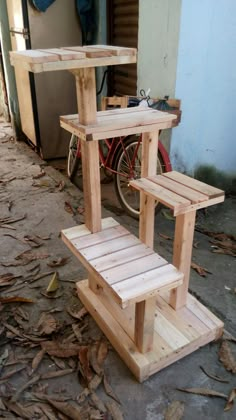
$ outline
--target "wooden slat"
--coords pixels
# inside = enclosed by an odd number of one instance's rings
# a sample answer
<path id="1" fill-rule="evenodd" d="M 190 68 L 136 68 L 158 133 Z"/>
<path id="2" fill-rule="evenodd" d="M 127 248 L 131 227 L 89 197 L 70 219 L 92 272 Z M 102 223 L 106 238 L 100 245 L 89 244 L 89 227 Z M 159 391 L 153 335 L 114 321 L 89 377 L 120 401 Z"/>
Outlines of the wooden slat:
<path id="1" fill-rule="evenodd" d="M 54 54 L 49 53 L 40 51 L 41 50 L 26 50 L 24 51 L 10 52 L 10 56 L 19 61 L 29 63 L 39 63 L 52 62 L 56 62 L 59 58 Z"/>
<path id="2" fill-rule="evenodd" d="M 140 243 L 139 239 L 133 235 L 129 234 L 125 235 L 127 236 L 121 236 L 120 238 L 116 238 L 99 244 L 80 249 L 80 253 L 89 261 L 96 258 L 111 254 L 111 253 L 132 247 Z"/>
<path id="3" fill-rule="evenodd" d="M 89 58 L 104 57 L 109 57 L 113 55 L 113 54 L 112 50 L 103 49 L 90 47 L 86 46 L 81 46 L 77 47 L 64 47 L 65 50 L 71 50 L 76 52 L 77 51 L 83 53 L 84 55 L 85 56 Z"/>
<path id="4" fill-rule="evenodd" d="M 128 278 L 147 272 L 162 265 L 166 264 L 166 260 L 165 260 L 157 254 L 153 254 L 139 259 L 135 264 L 131 263 L 126 263 L 121 266 L 116 267 L 112 269 L 107 270 L 100 273 L 108 284 L 112 285 Z"/>
<path id="5" fill-rule="evenodd" d="M 155 314 L 156 304 L 154 296 L 153 298 L 143 301 L 136 303 L 135 310 L 135 338 L 134 340 L 137 347 L 141 353 L 145 353 L 150 352 L 153 348 L 154 330 Z"/>
<path id="6" fill-rule="evenodd" d="M 190 340 L 187 339 L 173 324 L 164 317 L 161 313 L 157 311 L 156 313 L 155 322 L 155 330 L 168 344 L 173 350 L 176 350 L 188 344 L 189 344 Z"/>
<path id="7" fill-rule="evenodd" d="M 128 235 L 129 232 L 123 227 L 119 225 L 112 228 L 107 229 L 103 230 L 102 231 L 92 235 L 88 235 L 78 239 L 71 240 L 71 242 L 76 249 L 78 250 L 99 244 L 101 244 L 104 242 L 109 241 L 113 239 L 121 237 L 125 235 Z"/>
<path id="8" fill-rule="evenodd" d="M 93 45 L 92 48 L 96 49 L 100 49 L 110 51 L 112 52 L 112 55 L 121 56 L 135 56 L 137 51 L 136 48 L 131 48 L 115 46 L 105 45 Z"/>
<path id="9" fill-rule="evenodd" d="M 112 285 L 112 289 L 116 292 L 120 299 L 122 303 L 122 307 L 125 307 L 132 302 L 137 302 L 151 297 L 156 295 L 163 289 L 170 289 L 177 286 L 181 284 L 183 276 L 175 267 L 169 264 L 164 260 L 163 260 L 157 268 L 154 268 L 149 271 L 140 274 L 116 283 Z"/>
<path id="10" fill-rule="evenodd" d="M 224 195 L 224 191 L 221 190 L 217 188 L 211 186 L 207 184 L 190 177 L 175 171 L 174 171 L 163 174 L 163 175 L 174 180 L 179 183 L 191 188 L 197 191 L 209 196 L 209 198 L 215 198 Z"/>
<path id="11" fill-rule="evenodd" d="M 87 235 L 91 235 L 91 233 L 87 227 L 84 225 L 85 224 L 76 226 L 66 229 L 62 230 L 61 232 L 67 239 L 73 241 L 71 240 L 77 239 L 83 236 Z M 111 217 L 106 218 L 102 219 L 102 230 L 108 229 L 119 225 L 119 224 L 116 220 Z"/>
<path id="12" fill-rule="evenodd" d="M 136 260 L 137 260 L 151 254 L 154 254 L 154 251 L 150 248 L 144 245 L 139 243 L 138 245 L 134 246 L 115 252 L 113 252 L 107 255 L 91 260 L 90 263 L 98 272 L 103 272 L 101 271 L 107 270 L 114 267 L 123 265 L 125 263 L 133 261 L 133 264 L 136 264 Z"/>
<path id="13" fill-rule="evenodd" d="M 130 181 L 130 185 L 135 188 L 141 191 L 155 199 L 159 201 L 174 211 L 174 216 L 176 211 L 184 209 L 192 203 L 190 201 L 162 187 L 157 185 L 145 178 L 141 178 L 137 180 Z"/>
<path id="14" fill-rule="evenodd" d="M 42 49 L 38 50 L 44 52 L 42 53 L 47 53 L 56 55 L 58 57 L 56 58 L 63 61 L 66 60 L 76 60 L 86 58 L 86 54 L 81 52 L 71 51 L 66 51 L 66 49 L 54 48 L 50 49 Z"/>
<path id="15" fill-rule="evenodd" d="M 170 178 L 162 176 L 163 175 L 157 175 L 153 177 L 148 177 L 149 180 L 175 193 L 180 195 L 180 196 L 189 200 L 193 203 L 192 204 L 205 201 L 209 199 L 208 195 L 203 194 L 186 186 L 175 181 Z"/>

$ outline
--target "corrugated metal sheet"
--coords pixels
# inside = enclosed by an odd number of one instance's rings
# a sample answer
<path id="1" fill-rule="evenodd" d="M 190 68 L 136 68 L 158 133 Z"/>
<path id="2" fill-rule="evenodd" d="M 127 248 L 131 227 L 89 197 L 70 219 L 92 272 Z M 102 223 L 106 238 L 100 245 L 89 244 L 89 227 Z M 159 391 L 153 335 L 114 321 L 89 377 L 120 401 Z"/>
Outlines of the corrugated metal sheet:
<path id="1" fill-rule="evenodd" d="M 108 23 L 109 44 L 120 46 L 137 48 L 138 42 L 138 24 L 139 4 L 139 0 L 109 0 Z M 130 65 L 116 66 L 114 68 L 110 75 L 108 83 L 108 95 L 136 95 L 137 79 L 137 64 L 128 64 Z"/>

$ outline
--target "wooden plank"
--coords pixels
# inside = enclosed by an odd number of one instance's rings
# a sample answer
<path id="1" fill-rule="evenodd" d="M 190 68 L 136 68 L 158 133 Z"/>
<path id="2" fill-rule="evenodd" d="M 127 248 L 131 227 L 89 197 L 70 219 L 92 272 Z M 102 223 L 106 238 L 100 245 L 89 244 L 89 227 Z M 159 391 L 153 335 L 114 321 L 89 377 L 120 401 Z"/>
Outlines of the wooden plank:
<path id="1" fill-rule="evenodd" d="M 176 268 L 169 264 L 165 264 L 165 260 L 160 262 L 160 266 L 145 272 L 112 284 L 112 288 L 119 298 L 122 306 L 124 308 L 133 302 L 137 302 L 157 295 L 164 289 L 168 290 L 182 284 L 183 277 L 182 273 L 178 272 Z"/>
<path id="2" fill-rule="evenodd" d="M 150 108 L 134 107 L 130 107 L 132 108 L 118 108 L 101 111 L 97 111 L 97 119 L 98 123 L 101 119 L 106 119 L 110 116 L 115 116 L 119 115 L 130 114 L 138 112 L 150 112 Z M 61 120 L 65 122 L 75 121 L 79 121 L 79 114 L 68 114 L 70 115 L 66 115 L 60 116 Z"/>
<path id="3" fill-rule="evenodd" d="M 196 211 L 176 216 L 175 234 L 174 241 L 173 262 L 174 266 L 178 268 L 184 275 L 184 280 L 182 285 L 176 289 L 171 291 L 170 300 L 170 305 L 176 310 L 186 305 L 189 283 L 193 241 L 195 224 Z"/>
<path id="4" fill-rule="evenodd" d="M 204 208 L 217 204 L 221 203 L 223 202 L 225 198 L 224 195 L 218 197 L 210 199 L 204 202 L 191 205 L 183 209 L 176 210 L 175 214 L 173 215 L 177 216 L 186 213 L 191 212 Z"/>
<path id="5" fill-rule="evenodd" d="M 133 261 L 134 265 L 137 259 L 142 258 L 147 255 L 154 254 L 153 250 L 143 244 L 139 243 L 138 245 L 118 251 L 110 253 L 104 256 L 90 260 L 90 264 L 99 272 L 101 272 L 115 267 L 120 266 L 125 263 Z"/>
<path id="6" fill-rule="evenodd" d="M 190 294 L 188 292 L 187 301 L 187 306 L 188 310 L 192 312 L 196 318 L 203 322 L 209 329 L 217 328 L 222 329 L 223 327 L 223 322 L 218 318 L 209 310 L 195 298 Z"/>
<path id="7" fill-rule="evenodd" d="M 56 55 L 58 60 L 63 60 L 61 61 L 70 60 L 78 60 L 84 58 L 86 58 L 86 54 L 81 52 L 72 51 L 68 51 L 65 49 L 55 48 L 51 48 L 53 49 L 42 49 L 38 50 L 44 52 L 42 53 L 47 53 Z"/>
<path id="8" fill-rule="evenodd" d="M 113 239 L 117 238 L 122 237 L 129 234 L 129 232 L 123 226 L 119 225 L 114 227 L 103 230 L 100 232 L 88 235 L 85 236 L 78 239 L 76 237 L 74 240 L 70 240 L 70 241 L 75 248 L 80 252 L 80 249 L 83 249 L 89 247 L 93 248 L 94 245 L 101 244 L 107 241 L 113 240 Z"/>
<path id="9" fill-rule="evenodd" d="M 197 191 L 183 185 L 171 179 L 172 178 L 165 177 L 162 175 L 155 175 L 157 176 L 148 177 L 148 179 L 156 184 L 161 186 L 177 194 L 186 199 L 191 201 L 192 205 L 193 204 L 206 201 L 209 198 L 208 195 L 203 194 Z"/>
<path id="10" fill-rule="evenodd" d="M 139 179 L 130 181 L 130 185 L 135 188 L 143 192 L 147 195 L 149 195 L 154 199 L 160 202 L 168 207 L 173 210 L 175 215 L 178 210 L 185 210 L 191 203 L 190 201 L 156 184 L 149 180 L 144 178 Z"/>
<path id="11" fill-rule="evenodd" d="M 113 55 L 112 51 L 110 50 L 90 47 L 88 46 L 78 46 L 74 47 L 64 47 L 64 51 L 65 50 L 77 51 L 83 53 L 83 56 L 85 56 L 89 58 L 104 57 L 109 57 Z"/>
<path id="12" fill-rule="evenodd" d="M 138 349 L 141 353 L 145 353 L 150 352 L 153 348 L 154 328 L 155 314 L 156 304 L 155 297 L 154 297 L 147 300 L 136 303 L 135 308 L 135 343 Z"/>
<path id="13" fill-rule="evenodd" d="M 209 196 L 209 198 L 213 198 L 218 197 L 224 195 L 224 191 L 221 190 L 217 188 L 211 186 L 207 184 L 190 177 L 172 170 L 171 172 L 166 173 L 162 175 L 165 176 L 174 180 L 197 191 Z"/>
<path id="14" fill-rule="evenodd" d="M 39 50 L 27 50 L 23 51 L 18 51 L 10 52 L 10 55 L 13 60 L 20 61 L 22 62 L 35 64 L 36 63 L 55 62 L 59 59 L 58 58 L 57 56 L 51 53 L 47 52 L 43 52 Z"/>
<path id="15" fill-rule="evenodd" d="M 146 357 L 139 352 L 132 341 L 119 324 L 111 315 L 102 304 L 93 292 L 92 292 L 87 285 L 87 281 L 77 283 L 79 297 L 85 306 L 114 347 L 138 380 L 141 382 L 149 377 L 149 363 Z"/>
<path id="16" fill-rule="evenodd" d="M 91 45 L 91 47 L 95 49 L 99 49 L 106 50 L 112 52 L 112 55 L 121 56 L 135 56 L 137 53 L 137 49 L 135 48 L 131 48 L 115 46 L 105 45 Z"/>
<path id="17" fill-rule="evenodd" d="M 153 248 L 154 234 L 154 227 L 155 205 L 155 201 L 153 197 L 147 196 L 143 190 L 140 194 L 140 212 L 139 235 L 140 239 L 149 246 Z M 158 144 L 159 132 L 156 132 L 143 134 L 142 139 L 142 155 L 141 176 L 144 177 L 151 176 L 156 174 Z"/>
<path id="18" fill-rule="evenodd" d="M 125 64 L 136 63 L 137 60 L 135 55 L 131 56 L 115 56 L 107 57 L 91 58 L 87 58 L 76 60 L 70 60 L 66 61 L 58 60 L 55 55 L 53 60 L 48 61 L 42 60 L 33 61 L 25 55 L 25 51 L 24 50 L 21 57 L 18 52 L 12 52 L 10 59 L 13 66 L 20 62 L 22 67 L 28 71 L 36 73 L 51 71 L 57 71 L 66 70 L 77 71 L 77 69 L 86 68 L 96 67 Z"/>
<path id="19" fill-rule="evenodd" d="M 155 327 L 154 325 L 155 330 L 168 344 L 173 350 L 177 350 L 183 346 L 189 344 L 189 340 L 169 321 L 159 312 L 157 310 L 155 318 Z"/>
<path id="20" fill-rule="evenodd" d="M 95 69 L 93 68 L 89 68 L 87 69 L 79 69 L 74 73 L 76 82 L 76 88 L 78 108 L 78 112 L 80 120 L 80 124 L 85 125 L 96 124 L 97 120 L 96 92 Z"/>
<path id="21" fill-rule="evenodd" d="M 138 244 L 140 244 L 140 240 L 136 237 L 133 235 L 129 234 L 129 235 L 122 236 L 118 238 L 112 239 L 108 241 L 100 243 L 97 245 L 90 246 L 82 249 L 80 249 L 80 254 L 82 255 L 89 261 L 95 258 L 98 258 L 107 255 L 111 254 L 111 253 L 132 247 Z"/>
<path id="22" fill-rule="evenodd" d="M 65 229 L 61 231 L 62 234 L 67 237 L 67 239 L 73 241 L 71 240 L 77 239 L 81 237 L 86 235 L 90 235 L 91 233 L 84 223 L 83 225 L 80 225 Z M 118 226 L 119 224 L 116 220 L 111 217 L 106 218 L 102 219 L 102 230 L 108 229 L 112 227 Z"/>
<path id="23" fill-rule="evenodd" d="M 141 274 L 165 264 L 166 264 L 166 260 L 165 260 L 157 254 L 153 254 L 148 256 L 141 258 L 133 264 L 134 263 L 126 263 L 121 266 L 106 270 L 100 273 L 108 284 L 112 285 L 128 278 Z"/>

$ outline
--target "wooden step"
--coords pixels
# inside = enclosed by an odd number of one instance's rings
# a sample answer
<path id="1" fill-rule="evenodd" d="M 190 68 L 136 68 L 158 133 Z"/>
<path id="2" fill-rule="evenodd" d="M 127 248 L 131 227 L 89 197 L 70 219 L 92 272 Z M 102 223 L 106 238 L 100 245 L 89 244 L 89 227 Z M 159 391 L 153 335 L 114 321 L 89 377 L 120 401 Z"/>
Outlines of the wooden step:
<path id="1" fill-rule="evenodd" d="M 177 172 L 176 171 L 173 171 L 162 174 L 130 181 L 130 186 L 134 187 L 149 196 L 160 202 L 169 208 L 173 210 L 174 216 L 207 207 L 224 201 L 224 191 Z"/>
<path id="2" fill-rule="evenodd" d="M 85 126 L 79 123 L 79 114 L 63 116 L 60 117 L 60 123 L 62 127 L 73 134 L 77 135 L 82 140 L 89 141 L 130 135 L 133 134 L 156 131 L 163 129 L 172 127 L 173 123 L 176 119 L 176 115 L 170 114 L 149 108 L 137 107 L 130 108 L 122 108 L 105 111 L 101 111 L 97 113 L 97 123 Z"/>
<path id="3" fill-rule="evenodd" d="M 182 284 L 183 275 L 173 266 L 147 246 L 118 223 L 113 218 L 108 218 L 102 220 L 102 232 L 91 234 L 85 225 L 73 227 L 62 231 L 62 239 L 102 288 L 107 288 L 120 306 L 124 308 L 132 303 L 141 301 L 154 296 L 158 294 L 160 290 L 169 290 L 177 287 Z"/>

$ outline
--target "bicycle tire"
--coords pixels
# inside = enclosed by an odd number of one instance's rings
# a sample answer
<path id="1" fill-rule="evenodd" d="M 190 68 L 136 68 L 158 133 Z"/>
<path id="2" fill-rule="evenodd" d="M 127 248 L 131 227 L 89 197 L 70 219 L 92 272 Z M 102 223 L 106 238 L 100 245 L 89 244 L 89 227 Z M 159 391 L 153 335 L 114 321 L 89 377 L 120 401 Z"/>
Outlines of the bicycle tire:
<path id="1" fill-rule="evenodd" d="M 83 191 L 82 167 L 82 165 L 81 158 L 77 156 L 78 143 L 79 141 L 78 137 L 72 134 L 69 145 L 69 150 L 67 164 L 67 173 L 69 178 L 72 182 L 74 184 L 82 191 Z"/>
<path id="2" fill-rule="evenodd" d="M 115 187 L 116 194 L 122 208 L 133 218 L 138 219 L 140 214 L 139 207 L 139 192 L 136 190 L 129 187 L 129 182 L 131 178 L 126 178 L 118 174 L 123 172 L 127 173 L 127 167 L 129 173 L 129 169 L 126 163 L 127 159 L 125 153 L 122 148 L 118 153 L 114 164 L 114 168 L 116 172 L 114 179 Z M 125 143 L 125 149 L 126 153 L 130 153 L 130 157 L 133 154 L 138 142 L 139 141 L 133 137 Z M 138 151 L 137 161 L 137 165 L 135 164 L 134 170 L 136 179 L 141 177 L 141 144 Z M 165 173 L 165 165 L 159 150 L 158 149 L 157 166 L 157 174 Z M 158 212 L 161 207 L 160 203 L 157 203 L 155 211 Z"/>

